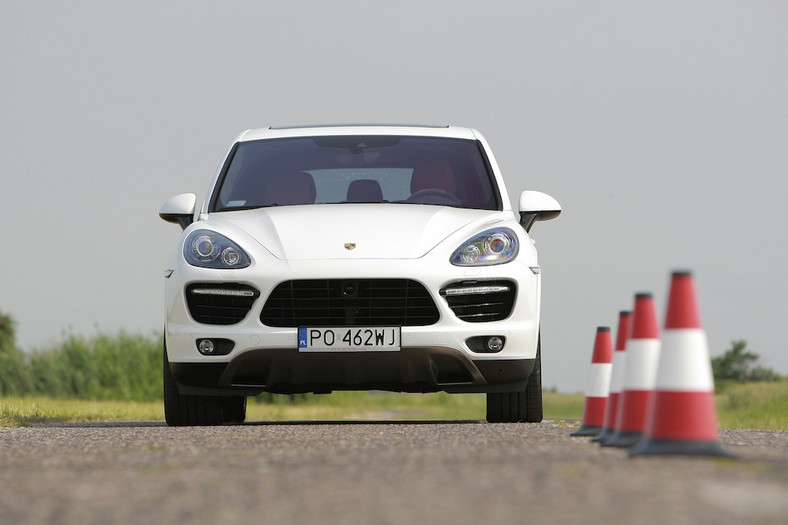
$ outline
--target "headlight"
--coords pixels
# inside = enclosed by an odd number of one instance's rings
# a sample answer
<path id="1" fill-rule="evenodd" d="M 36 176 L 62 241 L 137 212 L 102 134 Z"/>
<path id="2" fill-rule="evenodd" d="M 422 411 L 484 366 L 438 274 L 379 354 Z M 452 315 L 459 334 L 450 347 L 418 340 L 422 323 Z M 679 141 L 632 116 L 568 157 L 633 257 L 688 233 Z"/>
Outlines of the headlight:
<path id="1" fill-rule="evenodd" d="M 478 266 L 502 264 L 513 260 L 519 252 L 517 235 L 509 228 L 497 228 L 485 231 L 467 241 L 455 251 L 450 260 L 453 265 L 462 266 Z"/>
<path id="2" fill-rule="evenodd" d="M 250 265 L 250 258 L 238 245 L 223 235 L 207 230 L 196 230 L 189 234 L 184 245 L 183 253 L 187 262 L 194 266 L 206 268 L 229 269 L 244 268 Z"/>

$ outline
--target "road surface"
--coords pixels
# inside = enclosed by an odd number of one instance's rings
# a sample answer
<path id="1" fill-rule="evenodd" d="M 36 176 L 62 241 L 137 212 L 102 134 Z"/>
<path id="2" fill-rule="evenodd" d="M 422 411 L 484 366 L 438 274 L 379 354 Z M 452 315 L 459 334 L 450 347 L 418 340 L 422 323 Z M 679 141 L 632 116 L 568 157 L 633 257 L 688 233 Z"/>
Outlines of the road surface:
<path id="1" fill-rule="evenodd" d="M 723 430 L 722 444 L 739 458 L 735 460 L 696 458 L 629 458 L 624 450 L 601 448 L 587 439 L 569 437 L 572 428 L 560 420 L 534 424 L 489 424 L 482 422 L 357 422 L 256 423 L 212 428 L 169 428 L 158 423 L 93 424 L 0 429 L 0 524 L 184 523 L 361 524 L 460 524 L 585 523 L 589 524 L 662 523 L 682 524 L 711 523 L 784 523 L 788 514 L 788 432 Z"/>

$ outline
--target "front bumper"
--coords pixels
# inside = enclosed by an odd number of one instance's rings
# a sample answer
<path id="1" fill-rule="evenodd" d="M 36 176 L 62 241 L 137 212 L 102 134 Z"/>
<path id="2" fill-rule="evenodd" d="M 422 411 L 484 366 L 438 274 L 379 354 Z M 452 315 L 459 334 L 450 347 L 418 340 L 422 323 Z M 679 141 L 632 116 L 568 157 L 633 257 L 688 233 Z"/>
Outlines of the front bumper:
<path id="1" fill-rule="evenodd" d="M 290 394 L 311 392 L 328 393 L 334 390 L 379 390 L 422 393 L 441 391 L 456 393 L 522 391 L 534 365 L 534 359 L 483 361 L 473 361 L 455 349 L 434 347 L 430 348 L 404 348 L 398 352 L 345 353 L 338 354 L 302 353 L 292 349 L 262 350 L 248 351 L 228 363 L 171 363 L 170 367 L 182 394 L 191 395 L 212 394 L 241 395 L 255 395 L 262 392 Z"/>
<path id="2" fill-rule="evenodd" d="M 518 260 L 504 265 L 469 269 L 443 264 L 430 264 L 424 260 L 382 261 L 381 260 L 294 262 L 266 268 L 266 272 L 207 270 L 180 264 L 167 280 L 166 293 L 167 319 L 165 337 L 171 369 L 182 394 L 202 395 L 219 393 L 253 395 L 264 391 L 290 393 L 372 389 L 411 392 L 481 392 L 522 390 L 535 361 L 539 328 L 540 275 Z M 425 326 L 403 326 L 400 352 L 331 353 L 325 354 L 300 353 L 297 348 L 297 328 L 267 326 L 260 321 L 260 314 L 270 293 L 280 282 L 301 277 L 330 278 L 350 276 L 357 278 L 378 278 L 382 276 L 417 280 L 427 289 L 439 312 L 438 322 Z M 439 291 L 454 283 L 471 280 L 479 281 L 510 280 L 516 284 L 517 293 L 511 315 L 504 320 L 473 323 L 459 319 Z M 239 322 L 229 325 L 199 324 L 190 315 L 184 292 L 191 283 L 233 282 L 254 287 L 259 293 L 249 313 Z M 224 355 L 201 355 L 197 349 L 197 341 L 206 338 L 232 340 L 232 351 Z M 507 342 L 498 353 L 484 353 L 470 347 L 468 341 L 481 336 L 500 336 Z"/>

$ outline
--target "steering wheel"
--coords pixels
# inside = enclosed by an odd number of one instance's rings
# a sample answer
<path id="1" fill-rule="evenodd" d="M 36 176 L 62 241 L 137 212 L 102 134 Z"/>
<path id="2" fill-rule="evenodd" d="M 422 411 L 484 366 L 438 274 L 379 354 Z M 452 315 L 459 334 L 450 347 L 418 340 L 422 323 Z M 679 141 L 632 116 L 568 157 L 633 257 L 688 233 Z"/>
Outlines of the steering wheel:
<path id="1" fill-rule="evenodd" d="M 426 188 L 415 192 L 408 197 L 405 202 L 409 203 L 426 204 L 448 204 L 459 205 L 463 203 L 454 195 L 444 190 L 433 188 Z"/>

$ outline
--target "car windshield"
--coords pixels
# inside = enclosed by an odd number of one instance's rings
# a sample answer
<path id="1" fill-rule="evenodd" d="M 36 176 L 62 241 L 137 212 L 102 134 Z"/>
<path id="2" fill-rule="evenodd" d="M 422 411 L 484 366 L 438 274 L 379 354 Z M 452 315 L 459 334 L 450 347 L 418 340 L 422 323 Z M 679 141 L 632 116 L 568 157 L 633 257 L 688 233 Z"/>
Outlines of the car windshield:
<path id="1" fill-rule="evenodd" d="M 480 146 L 476 141 L 433 137 L 368 135 L 364 136 L 332 136 L 268 139 L 238 143 L 229 157 L 211 200 L 211 211 L 230 211 L 257 207 L 314 204 L 367 203 L 396 203 L 429 204 L 482 209 L 500 209 L 500 202 L 495 184 Z"/>

